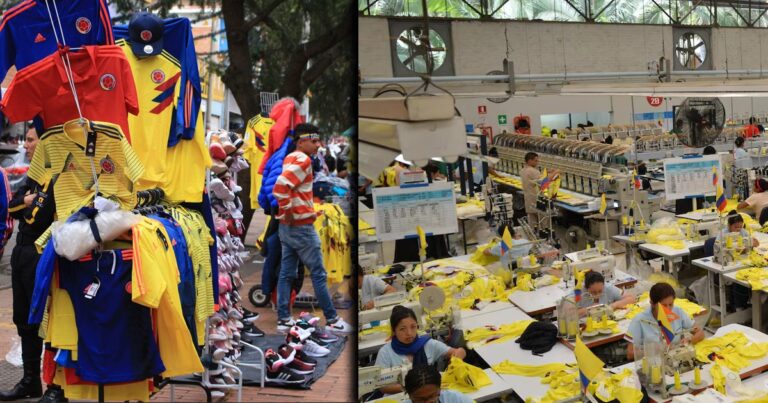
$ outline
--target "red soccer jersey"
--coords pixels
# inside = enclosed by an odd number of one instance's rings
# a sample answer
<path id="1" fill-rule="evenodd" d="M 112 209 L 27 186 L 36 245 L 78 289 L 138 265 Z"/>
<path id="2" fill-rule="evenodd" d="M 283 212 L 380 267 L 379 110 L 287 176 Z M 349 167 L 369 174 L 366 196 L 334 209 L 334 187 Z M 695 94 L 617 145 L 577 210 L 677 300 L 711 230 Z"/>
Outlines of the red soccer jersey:
<path id="1" fill-rule="evenodd" d="M 68 53 L 82 115 L 87 119 L 112 123 L 120 126 L 129 141 L 130 141 L 127 113 L 138 114 L 138 102 L 134 81 L 129 63 L 120 47 L 111 45 L 104 46 L 85 46 L 82 50 Z M 0 104 L 0 109 L 13 123 L 29 120 L 39 115 L 42 119 L 45 128 L 65 123 L 79 117 L 77 109 L 62 59 L 57 52 L 17 72 Z"/>

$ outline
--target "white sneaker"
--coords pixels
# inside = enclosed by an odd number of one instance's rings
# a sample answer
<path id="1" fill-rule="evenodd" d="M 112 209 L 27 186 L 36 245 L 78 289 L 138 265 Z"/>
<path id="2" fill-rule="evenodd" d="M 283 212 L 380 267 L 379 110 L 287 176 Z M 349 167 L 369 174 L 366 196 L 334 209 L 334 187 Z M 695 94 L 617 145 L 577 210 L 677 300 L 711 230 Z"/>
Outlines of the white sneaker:
<path id="1" fill-rule="evenodd" d="M 312 332 L 308 330 L 306 330 L 298 326 L 294 325 L 290 330 L 291 334 L 298 335 L 298 336 L 302 342 L 309 338 L 311 336 Z"/>
<path id="2" fill-rule="evenodd" d="M 346 322 L 342 317 L 338 317 L 332 322 L 327 322 L 327 327 L 331 332 L 336 333 L 341 333 L 345 334 L 348 333 L 352 333 L 353 330 L 351 325 Z"/>
<path id="3" fill-rule="evenodd" d="M 290 329 L 294 326 L 295 326 L 295 321 L 292 317 L 288 320 L 278 320 L 277 328 L 278 332 L 283 333 L 283 334 L 288 333 Z"/>
<path id="4" fill-rule="evenodd" d="M 311 340 L 305 340 L 302 350 L 306 355 L 313 357 L 323 357 L 327 356 L 330 352 L 330 350 L 326 348 L 319 345 Z"/>

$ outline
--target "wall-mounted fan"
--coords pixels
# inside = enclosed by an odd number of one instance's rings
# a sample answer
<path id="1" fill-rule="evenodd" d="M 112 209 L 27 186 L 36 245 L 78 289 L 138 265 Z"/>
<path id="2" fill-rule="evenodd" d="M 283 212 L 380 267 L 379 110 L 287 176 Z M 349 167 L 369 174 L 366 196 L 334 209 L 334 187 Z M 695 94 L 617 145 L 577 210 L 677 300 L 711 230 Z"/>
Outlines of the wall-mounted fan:
<path id="1" fill-rule="evenodd" d="M 698 148 L 704 147 L 712 144 L 722 131 L 725 123 L 726 116 L 724 107 L 721 101 L 717 98 L 688 98 L 680 105 L 675 107 L 674 118 L 674 131 L 677 135 L 679 141 L 689 147 Z"/>

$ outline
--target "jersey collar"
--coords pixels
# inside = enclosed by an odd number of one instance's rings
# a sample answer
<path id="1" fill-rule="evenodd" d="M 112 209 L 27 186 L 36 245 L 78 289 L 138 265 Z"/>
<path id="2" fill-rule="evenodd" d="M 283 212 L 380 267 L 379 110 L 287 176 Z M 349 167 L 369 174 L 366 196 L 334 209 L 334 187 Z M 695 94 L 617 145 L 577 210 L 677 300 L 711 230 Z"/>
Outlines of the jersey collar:
<path id="1" fill-rule="evenodd" d="M 72 72 L 75 83 L 80 83 L 96 75 L 96 59 L 98 50 L 98 46 L 84 46 L 81 50 L 68 52 L 70 63 L 72 67 Z M 54 53 L 54 60 L 62 83 L 67 84 L 68 80 L 62 57 Z"/>
<path id="2" fill-rule="evenodd" d="M 77 144 L 83 148 L 85 148 L 86 144 L 86 132 L 80 124 L 78 119 L 74 119 L 65 123 L 62 128 L 63 132 L 67 139 Z M 85 123 L 86 127 L 91 123 L 85 118 Z"/>

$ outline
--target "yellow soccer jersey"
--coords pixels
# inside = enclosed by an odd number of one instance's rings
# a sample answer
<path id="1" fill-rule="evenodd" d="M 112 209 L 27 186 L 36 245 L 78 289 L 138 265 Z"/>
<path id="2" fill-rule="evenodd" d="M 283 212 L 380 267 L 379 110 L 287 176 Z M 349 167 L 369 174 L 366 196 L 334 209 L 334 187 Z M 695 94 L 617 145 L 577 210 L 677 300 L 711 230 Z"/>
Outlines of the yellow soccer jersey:
<path id="1" fill-rule="evenodd" d="M 139 105 L 139 115 L 129 115 L 128 122 L 131 135 L 130 143 L 139 159 L 145 167 L 145 174 L 137 184 L 137 191 L 157 187 L 164 187 L 168 178 L 166 176 L 166 156 L 168 149 L 167 145 L 175 114 L 175 107 L 178 103 L 180 88 L 181 67 L 179 61 L 166 51 L 154 56 L 140 59 L 134 55 L 126 41 L 122 39 L 115 43 L 120 46 L 129 62 L 135 81 Z"/>
<path id="2" fill-rule="evenodd" d="M 264 156 L 268 142 L 270 129 L 275 122 L 270 118 L 258 115 L 249 120 L 246 132 L 244 156 L 250 164 L 250 169 L 251 187 L 250 192 L 251 208 L 255 210 L 259 209 L 258 196 L 262 180 L 262 175 L 258 172 L 261 165 L 261 161 Z"/>
<path id="3" fill-rule="evenodd" d="M 65 220 L 75 211 L 91 202 L 96 194 L 97 186 L 93 175 L 98 179 L 98 191 L 101 196 L 115 201 L 124 209 L 133 209 L 136 203 L 134 183 L 142 176 L 144 170 L 142 165 L 118 125 L 102 122 L 86 121 L 85 126 L 96 134 L 95 156 L 91 158 L 85 156 L 87 134 L 77 119 L 61 125 L 51 127 L 41 136 L 28 171 L 29 178 L 39 183 L 44 183 L 50 179 L 55 179 L 54 192 L 56 199 L 56 211 L 59 220 Z"/>
<path id="4" fill-rule="evenodd" d="M 203 121 L 202 112 L 199 112 L 194 136 L 191 140 L 183 139 L 177 144 L 167 150 L 166 162 L 166 179 L 164 187 L 166 199 L 178 203 L 183 202 L 200 203 L 205 189 L 206 171 L 212 164 L 211 158 L 205 142 L 205 131 Z"/>

